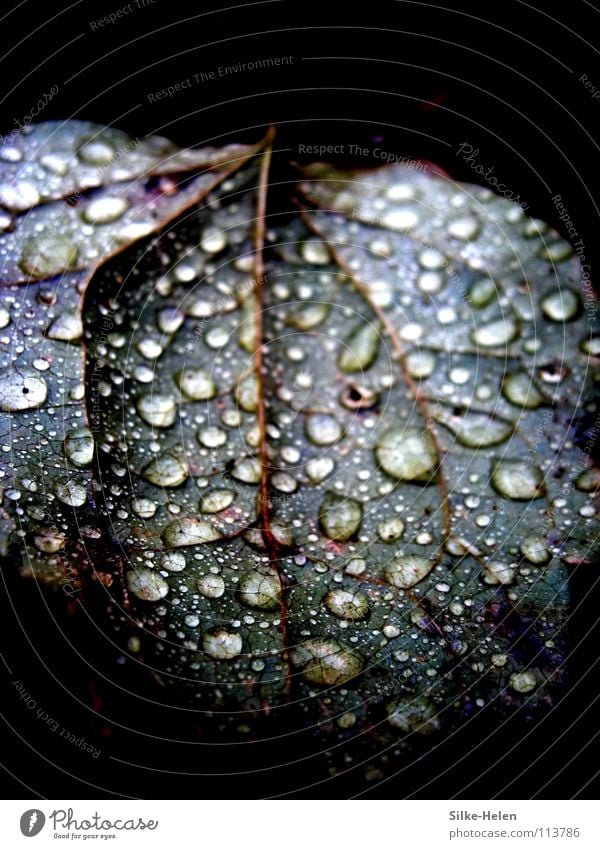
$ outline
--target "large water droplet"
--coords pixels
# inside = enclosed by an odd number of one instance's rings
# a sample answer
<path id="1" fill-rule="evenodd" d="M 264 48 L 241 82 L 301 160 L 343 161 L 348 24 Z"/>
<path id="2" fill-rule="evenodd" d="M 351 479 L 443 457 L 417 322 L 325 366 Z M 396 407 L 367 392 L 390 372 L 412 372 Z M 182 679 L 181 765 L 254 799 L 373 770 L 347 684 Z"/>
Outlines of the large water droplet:
<path id="1" fill-rule="evenodd" d="M 544 481 L 542 473 L 537 467 L 525 461 L 511 460 L 500 460 L 494 464 L 491 478 L 493 485 L 500 494 L 513 500 L 530 500 L 544 496 Z"/>
<path id="2" fill-rule="evenodd" d="M 124 198 L 114 197 L 105 197 L 93 200 L 85 207 L 82 213 L 82 217 L 88 224 L 103 224 L 110 223 L 120 218 L 124 214 L 128 207 L 128 203 Z"/>
<path id="3" fill-rule="evenodd" d="M 216 628 L 204 634 L 202 646 L 205 653 L 214 659 L 219 660 L 230 660 L 241 654 L 243 644 L 241 636 L 237 633 L 230 632 L 220 628 Z"/>
<path id="4" fill-rule="evenodd" d="M 419 555 L 405 554 L 398 554 L 391 562 L 386 565 L 384 572 L 385 577 L 388 582 L 394 586 L 405 589 L 409 588 L 417 584 L 427 576 L 434 566 L 434 561 Z"/>
<path id="5" fill-rule="evenodd" d="M 200 510 L 204 513 L 217 513 L 229 507 L 232 503 L 235 497 L 235 493 L 231 490 L 225 489 L 216 489 L 205 494 L 200 501 Z"/>
<path id="6" fill-rule="evenodd" d="M 381 337 L 378 328 L 371 324 L 363 323 L 352 331 L 342 346 L 338 359 L 338 365 L 344 371 L 349 373 L 361 371 L 370 367 L 376 359 Z"/>
<path id="7" fill-rule="evenodd" d="M 303 665 L 303 676 L 310 682 L 317 685 L 332 686 L 341 684 L 353 678 L 361 672 L 365 663 L 358 653 L 349 649 L 335 639 L 321 638 L 316 638 L 307 641 L 292 652 L 292 660 L 295 665 Z"/>
<path id="8" fill-rule="evenodd" d="M 400 480 L 427 480 L 438 463 L 437 452 L 429 430 L 412 427 L 392 427 L 383 434 L 376 445 L 375 452 L 378 463 L 389 475 Z"/>
<path id="9" fill-rule="evenodd" d="M 208 574 L 198 579 L 197 584 L 197 588 L 202 595 L 207 598 L 218 598 L 224 595 L 225 591 L 225 582 L 221 575 Z"/>
<path id="10" fill-rule="evenodd" d="M 180 547 L 200 544 L 213 541 L 219 539 L 220 535 L 216 528 L 208 522 L 192 517 L 184 517 L 174 521 L 168 525 L 163 533 L 163 539 L 166 545 L 173 547 Z"/>
<path id="11" fill-rule="evenodd" d="M 34 371 L 19 367 L 18 371 L 12 367 L 0 375 L 0 409 L 7 412 L 18 412 L 38 408 L 45 402 L 48 392 L 46 381 Z"/>
<path id="12" fill-rule="evenodd" d="M 333 415 L 322 413 L 315 413 L 307 416 L 305 422 L 305 430 L 308 437 L 314 444 L 321 446 L 328 446 L 338 441 L 342 435 L 342 427 Z"/>
<path id="13" fill-rule="evenodd" d="M 192 400 L 208 400 L 214 397 L 217 393 L 217 387 L 210 373 L 203 368 L 187 367 L 179 371 L 175 376 L 176 382 L 183 394 Z"/>
<path id="14" fill-rule="evenodd" d="M 263 567 L 259 570 L 252 570 L 246 573 L 240 582 L 239 589 L 240 600 L 245 604 L 250 607 L 268 610 L 276 609 L 280 606 L 281 594 L 281 583 L 276 570 L 270 567 Z"/>
<path id="15" fill-rule="evenodd" d="M 157 572 L 149 569 L 142 568 L 137 570 L 130 570 L 127 575 L 127 582 L 129 591 L 143 601 L 155 602 L 160 600 L 168 594 L 169 588 L 167 581 Z"/>
<path id="16" fill-rule="evenodd" d="M 326 593 L 323 602 L 329 611 L 340 619 L 352 621 L 365 619 L 369 613 L 369 604 L 367 596 L 363 593 L 359 591 L 352 591 L 340 588 L 336 588 Z"/>
<path id="17" fill-rule="evenodd" d="M 41 278 L 55 276 L 77 266 L 78 249 L 74 242 L 67 237 L 56 234 L 35 236 L 25 241 L 19 264 L 23 271 L 35 278 Z"/>
<path id="18" fill-rule="evenodd" d="M 179 486 L 186 480 L 189 474 L 189 469 L 186 463 L 178 457 L 172 454 L 164 454 L 153 459 L 143 470 L 143 477 L 151 483 L 157 486 L 167 487 L 171 488 Z"/>
<path id="19" fill-rule="evenodd" d="M 541 308 L 545 316 L 553 322 L 565 322 L 574 320 L 579 315 L 581 307 L 581 303 L 577 294 L 570 289 L 565 287 L 554 290 L 544 297 L 541 303 Z"/>
<path id="20" fill-rule="evenodd" d="M 81 317 L 76 313 L 63 313 L 54 320 L 46 332 L 47 337 L 54 340 L 71 342 L 79 340 L 83 333 L 83 327 Z"/>
<path id="21" fill-rule="evenodd" d="M 174 423 L 176 416 L 176 405 L 173 396 L 158 394 L 147 394 L 140 397 L 137 402 L 137 409 L 140 416 L 146 423 L 154 427 L 165 428 L 169 427 Z"/>
<path id="22" fill-rule="evenodd" d="M 483 347 L 495 347 L 504 346 L 515 340 L 518 335 L 518 328 L 514 319 L 512 316 L 506 316 L 479 327 L 472 331 L 471 336 L 474 343 Z"/>
<path id="23" fill-rule="evenodd" d="M 502 386 L 502 391 L 505 397 L 514 405 L 528 409 L 535 409 L 545 402 L 541 393 L 536 386 L 531 377 L 526 372 L 520 371 L 505 376 Z"/>
<path id="24" fill-rule="evenodd" d="M 94 440 L 91 432 L 88 428 L 84 427 L 67 434 L 64 443 L 65 456 L 74 464 L 79 467 L 83 468 L 90 465 L 93 459 L 94 447 Z"/>
<path id="25" fill-rule="evenodd" d="M 320 523 L 323 531 L 329 539 L 340 541 L 346 541 L 352 537 L 360 527 L 362 519 L 362 505 L 354 499 L 332 492 L 328 492 L 322 502 L 319 513 Z"/>

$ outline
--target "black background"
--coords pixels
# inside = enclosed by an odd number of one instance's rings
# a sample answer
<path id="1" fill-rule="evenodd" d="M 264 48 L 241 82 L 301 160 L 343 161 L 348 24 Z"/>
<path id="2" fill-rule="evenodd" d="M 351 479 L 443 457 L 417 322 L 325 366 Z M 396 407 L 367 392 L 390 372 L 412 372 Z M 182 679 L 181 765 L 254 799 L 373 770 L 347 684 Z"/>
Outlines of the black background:
<path id="1" fill-rule="evenodd" d="M 529 206 L 529 211 L 564 230 L 551 197 L 560 193 L 595 269 L 598 238 L 597 180 L 600 103 L 579 79 L 584 74 L 600 88 L 600 6 L 581 0 L 556 5 L 509 0 L 493 4 L 398 2 L 334 3 L 262 2 L 218 12 L 216 5 L 142 0 L 113 24 L 98 26 L 99 18 L 125 6 L 121 1 L 35 4 L 28 0 L 14 9 L 5 5 L 1 22 L 0 131 L 7 134 L 54 84 L 59 88 L 40 119 L 80 118 L 113 125 L 139 137 L 158 132 L 186 145 L 257 139 L 271 123 L 279 127 L 276 145 L 297 159 L 300 145 L 333 144 L 345 146 L 338 160 L 362 166 L 382 164 L 371 158 L 350 156 L 350 146 L 379 147 L 394 155 L 432 160 L 455 177 L 478 181 L 456 150 L 463 141 L 479 151 L 477 161 L 488 167 Z M 311 789 L 322 755 L 277 771 L 269 769 L 270 761 L 281 762 L 281 752 L 264 747 L 243 751 L 167 742 L 191 722 L 124 693 L 129 688 L 151 698 L 152 689 L 141 672 L 118 663 L 103 637 L 82 615 L 65 613 L 64 598 L 44 599 L 35 586 L 22 584 L 10 568 L 4 572 L 2 630 L 8 682 L 3 694 L 3 752 L 11 796 L 62 798 L 130 797 L 254 797 L 287 793 L 308 797 L 346 797 L 363 789 L 355 770 Z M 402 772 L 384 783 L 372 782 L 367 795 L 422 798 L 561 797 L 597 795 L 599 686 L 594 664 L 598 654 L 596 566 L 580 566 L 573 578 L 571 688 L 564 701 L 537 726 L 524 726 L 518 716 L 500 730 L 485 716 L 420 760 L 395 764 Z M 98 760 L 55 737 L 23 702 L 10 681 L 20 679 L 40 707 L 103 751 Z M 230 65 L 286 55 L 293 58 L 288 65 L 243 72 L 195 84 L 192 76 Z M 149 96 L 190 77 L 193 85 L 156 102 Z M 289 762 L 313 753 L 308 744 L 289 743 Z"/>

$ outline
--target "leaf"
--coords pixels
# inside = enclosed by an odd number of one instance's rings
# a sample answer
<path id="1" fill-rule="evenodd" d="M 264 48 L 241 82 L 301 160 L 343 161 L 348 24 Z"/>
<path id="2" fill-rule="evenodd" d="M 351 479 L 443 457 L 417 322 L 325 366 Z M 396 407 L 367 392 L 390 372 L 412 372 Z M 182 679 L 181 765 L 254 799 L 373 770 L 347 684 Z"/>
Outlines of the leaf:
<path id="1" fill-rule="evenodd" d="M 0 380 L 3 431 L 13 450 L 4 456 L 6 550 L 23 553 L 23 571 L 44 580 L 99 584 L 111 599 L 105 622 L 125 646 L 174 689 L 174 698 L 217 713 L 217 726 L 236 728 L 240 711 L 348 738 L 369 727 L 391 741 L 449 732 L 477 706 L 532 711 L 553 700 L 563 683 L 568 567 L 594 557 L 597 470 L 592 462 L 596 408 L 589 385 L 598 360 L 595 300 L 572 248 L 544 224 L 526 218 L 521 208 L 483 189 L 402 165 L 345 173 L 320 163 L 303 170 L 289 208 L 271 197 L 271 134 L 257 146 L 181 152 L 163 140 L 142 142 L 113 160 L 130 142 L 120 133 L 73 122 L 41 125 L 20 139 L 3 170 L 0 200 L 15 216 L 1 237 L 5 360 Z"/>

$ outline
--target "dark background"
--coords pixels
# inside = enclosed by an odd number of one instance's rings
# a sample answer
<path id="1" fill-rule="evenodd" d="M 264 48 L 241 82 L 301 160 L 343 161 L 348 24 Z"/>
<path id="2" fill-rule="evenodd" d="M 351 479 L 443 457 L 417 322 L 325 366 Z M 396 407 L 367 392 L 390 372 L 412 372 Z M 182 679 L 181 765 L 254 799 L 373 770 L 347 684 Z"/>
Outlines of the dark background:
<path id="1" fill-rule="evenodd" d="M 169 0 L 132 0 L 129 12 L 110 25 L 99 26 L 102 16 L 126 7 L 123 2 L 26 3 L 0 11 L 0 132 L 7 134 L 54 85 L 59 89 L 39 119 L 79 118 L 116 126 L 136 136 L 161 133 L 184 145 L 257 139 L 269 124 L 279 125 L 276 145 L 297 158 L 299 145 L 334 144 L 345 146 L 337 160 L 364 166 L 382 164 L 373 158 L 350 156 L 350 146 L 379 147 L 395 155 L 432 160 L 455 177 L 478 181 L 456 150 L 464 142 L 479 150 L 478 159 L 528 205 L 530 212 L 563 229 L 551 196 L 560 193 L 595 269 L 598 239 L 597 178 L 600 101 L 579 79 L 584 73 L 600 94 L 600 5 L 577 0 L 561 4 L 512 0 L 492 4 L 432 3 L 391 0 L 358 4 L 272 0 L 220 11 L 217 6 Z M 8 683 L 3 694 L 3 751 L 10 796 L 62 798 L 130 797 L 241 798 L 289 793 L 309 797 L 347 797 L 364 789 L 355 770 L 310 790 L 320 771 L 322 755 L 286 768 L 268 769 L 283 758 L 277 748 L 238 749 L 168 742 L 186 732 L 191 720 L 160 711 L 124 690 L 153 695 L 147 679 L 106 650 L 105 638 L 79 614 L 65 612 L 64 598 L 44 599 L 34 585 L 23 585 L 9 568 L 2 589 L 2 633 Z M 595 663 L 598 653 L 596 565 L 580 567 L 572 579 L 571 664 L 572 685 L 563 702 L 536 725 L 525 725 L 517 716 L 501 729 L 485 716 L 421 759 L 395 763 L 403 771 L 385 783 L 371 782 L 369 796 L 492 798 L 597 796 L 599 686 Z M 10 681 L 21 680 L 38 706 L 102 751 L 98 759 L 59 739 L 27 707 Z M 194 83 L 193 76 L 229 65 L 282 56 L 292 57 L 290 64 Z M 188 78 L 192 86 L 156 103 L 148 96 Z M 285 754 L 290 761 L 313 754 L 309 744 L 295 742 Z"/>

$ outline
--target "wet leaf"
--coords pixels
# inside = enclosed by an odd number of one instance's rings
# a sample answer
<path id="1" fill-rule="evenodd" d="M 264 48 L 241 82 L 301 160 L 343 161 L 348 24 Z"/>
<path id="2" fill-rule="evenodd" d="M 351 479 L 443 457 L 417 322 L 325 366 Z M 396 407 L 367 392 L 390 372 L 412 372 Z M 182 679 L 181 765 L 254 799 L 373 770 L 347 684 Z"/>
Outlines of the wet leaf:
<path id="1" fill-rule="evenodd" d="M 75 122 L 41 125 L 19 139 L 1 171 L 0 201 L 3 205 L 0 408 L 5 441 L 3 542 L 26 574 L 58 583 L 69 573 L 85 588 L 97 580 L 111 596 L 104 624 L 173 690 L 174 698 L 218 713 L 217 725 L 236 727 L 236 710 L 349 736 L 371 726 L 391 741 L 447 732 L 478 706 L 534 710 L 551 701 L 562 685 L 569 567 L 595 556 L 597 472 L 591 460 L 598 411 L 590 387 L 598 360 L 596 304 L 573 251 L 556 233 L 489 191 L 404 166 L 345 173 L 320 163 L 303 171 L 288 207 L 271 202 L 269 137 L 257 146 L 181 151 L 162 139 L 134 143 L 121 133 Z"/>

